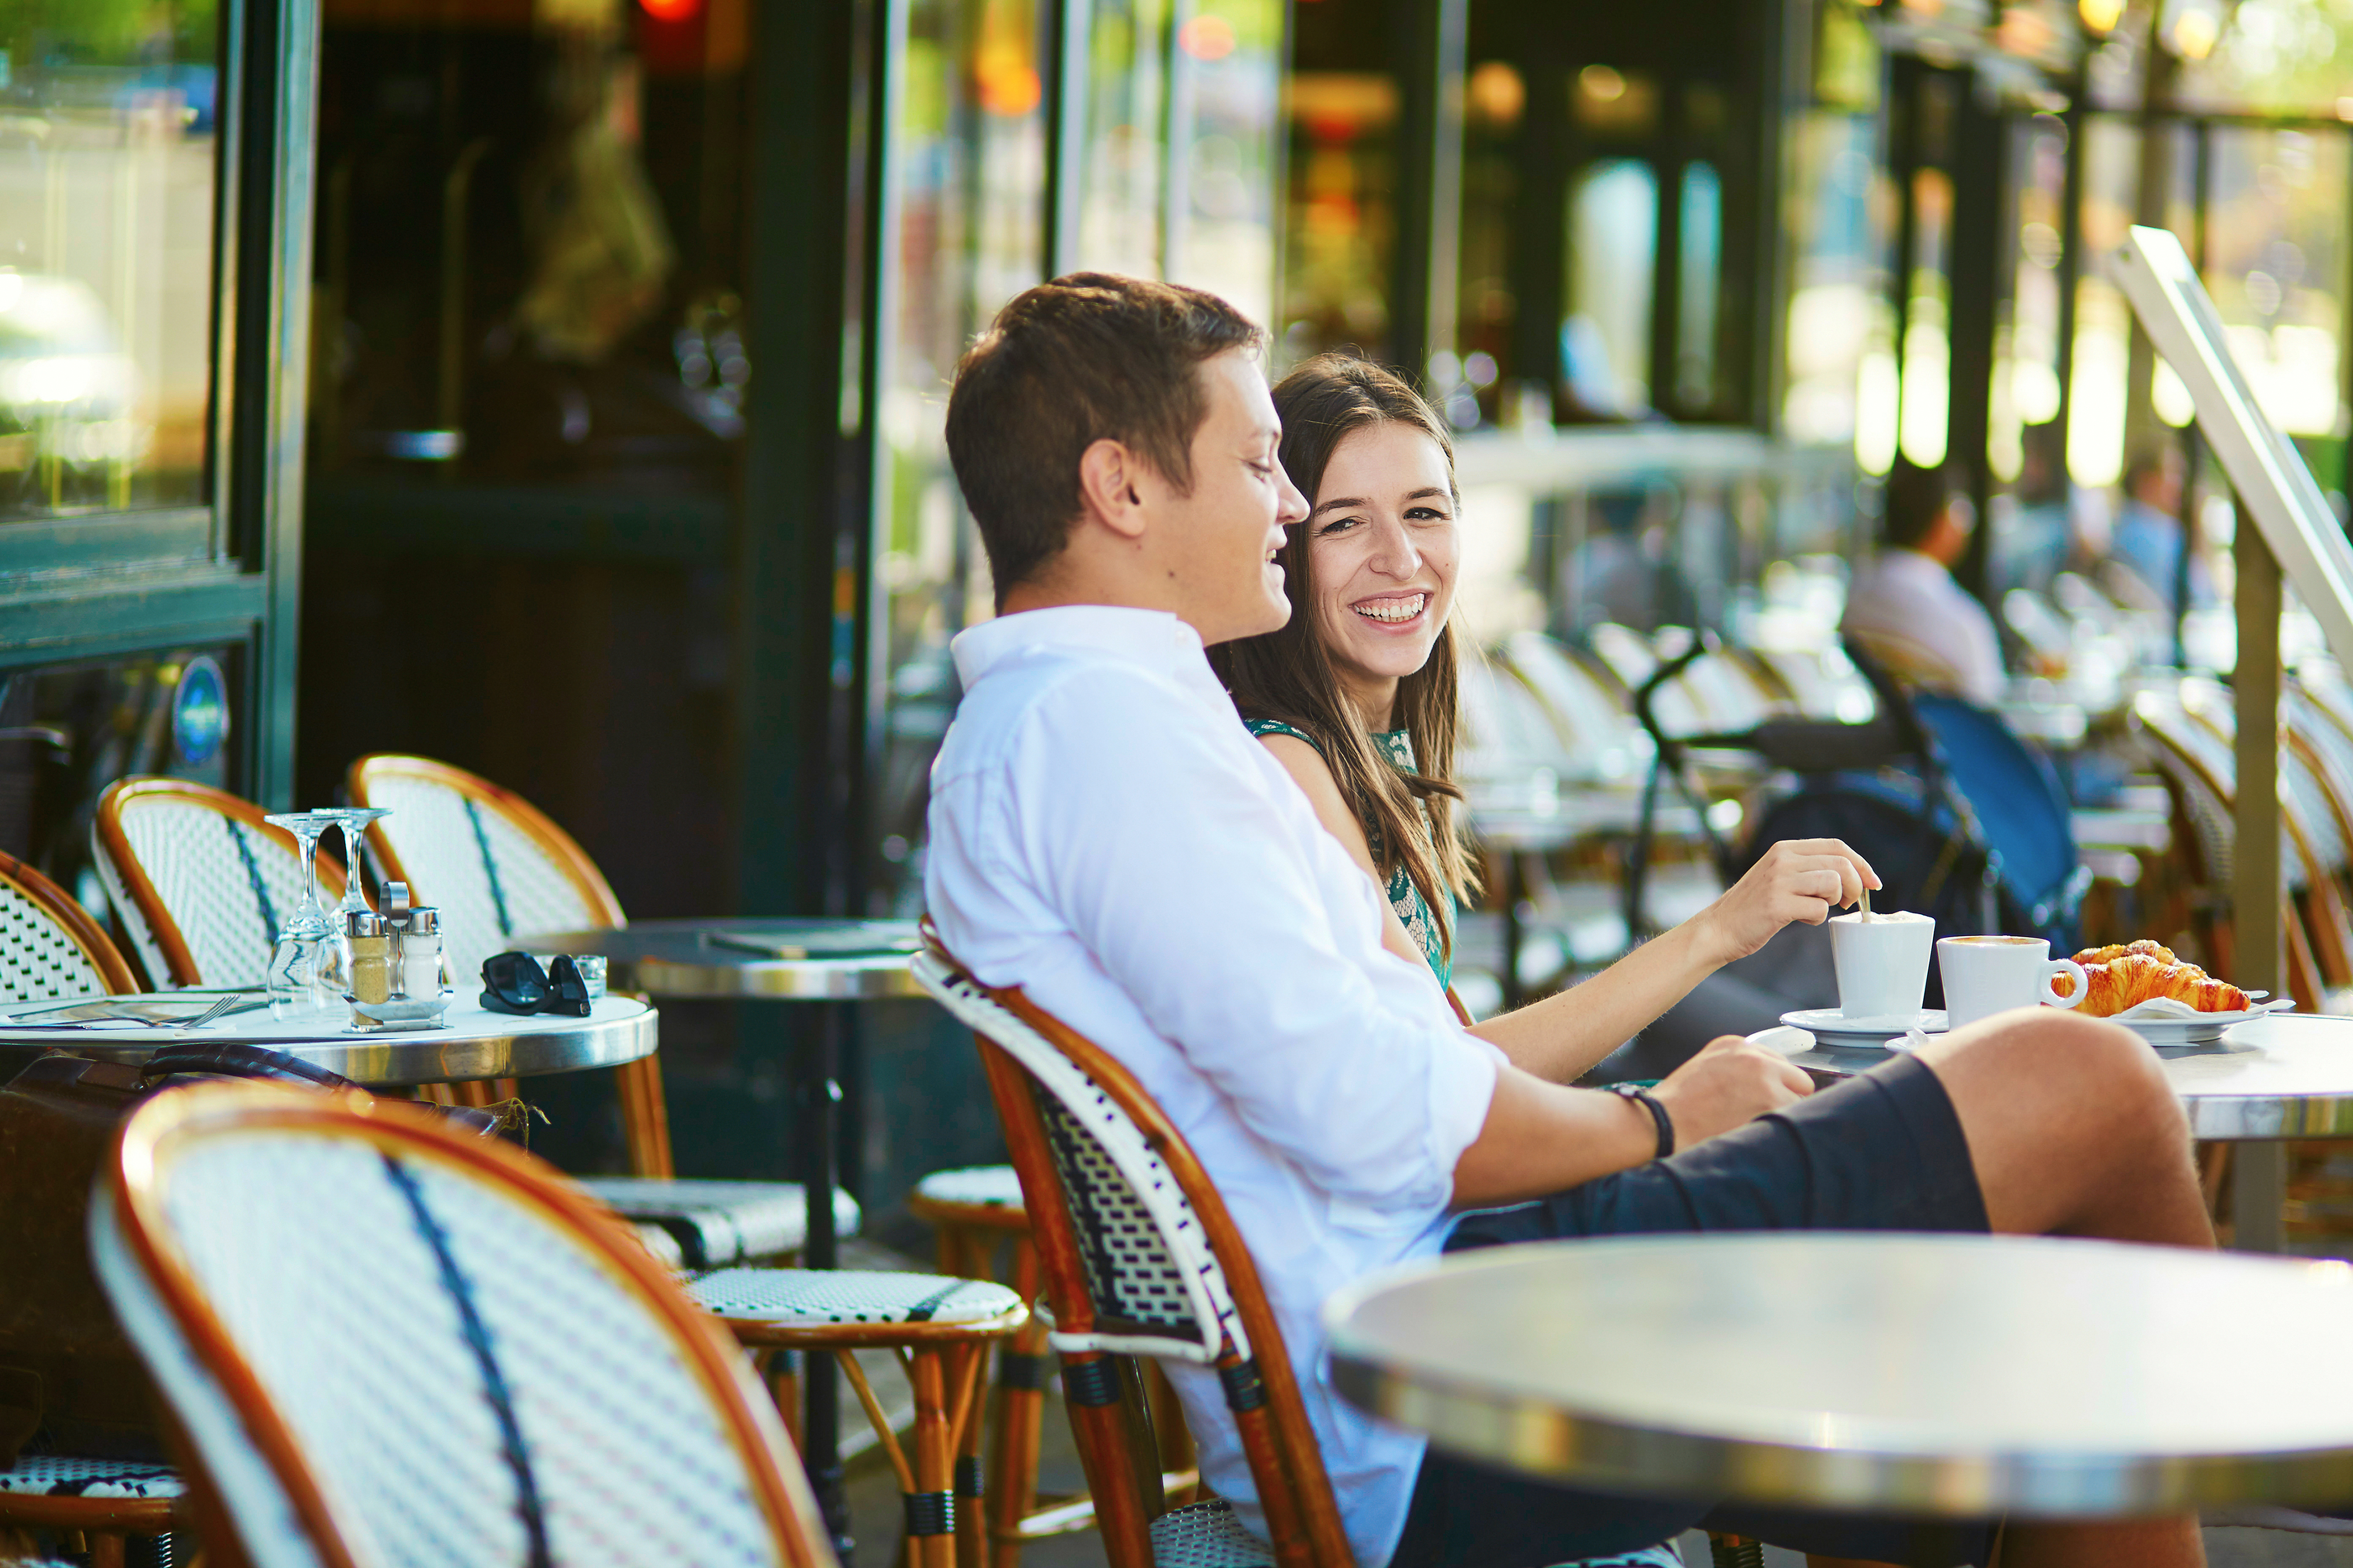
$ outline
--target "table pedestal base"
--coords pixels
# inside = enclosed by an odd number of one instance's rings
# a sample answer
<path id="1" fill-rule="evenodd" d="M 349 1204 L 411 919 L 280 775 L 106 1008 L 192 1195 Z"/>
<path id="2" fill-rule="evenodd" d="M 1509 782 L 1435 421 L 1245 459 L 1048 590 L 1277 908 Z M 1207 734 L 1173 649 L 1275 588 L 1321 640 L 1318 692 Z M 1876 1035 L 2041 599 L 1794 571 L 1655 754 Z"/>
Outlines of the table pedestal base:
<path id="1" fill-rule="evenodd" d="M 2233 1249 L 2243 1251 L 2277 1254 L 2284 1249 L 2284 1205 L 2285 1199 L 2287 1145 L 2280 1142 L 2239 1142 L 2232 1146 L 2232 1191 Z"/>

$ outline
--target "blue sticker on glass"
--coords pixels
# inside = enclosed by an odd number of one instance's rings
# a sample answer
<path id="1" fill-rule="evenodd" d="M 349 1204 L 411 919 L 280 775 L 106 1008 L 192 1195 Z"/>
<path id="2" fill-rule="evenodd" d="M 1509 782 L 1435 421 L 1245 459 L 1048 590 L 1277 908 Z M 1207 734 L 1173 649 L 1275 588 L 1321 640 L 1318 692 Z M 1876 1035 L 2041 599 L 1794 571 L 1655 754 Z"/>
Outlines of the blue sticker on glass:
<path id="1" fill-rule="evenodd" d="M 216 757 L 227 734 L 229 716 L 224 679 L 216 662 L 209 656 L 197 656 L 185 663 L 172 707 L 174 750 L 183 764 L 201 767 Z"/>

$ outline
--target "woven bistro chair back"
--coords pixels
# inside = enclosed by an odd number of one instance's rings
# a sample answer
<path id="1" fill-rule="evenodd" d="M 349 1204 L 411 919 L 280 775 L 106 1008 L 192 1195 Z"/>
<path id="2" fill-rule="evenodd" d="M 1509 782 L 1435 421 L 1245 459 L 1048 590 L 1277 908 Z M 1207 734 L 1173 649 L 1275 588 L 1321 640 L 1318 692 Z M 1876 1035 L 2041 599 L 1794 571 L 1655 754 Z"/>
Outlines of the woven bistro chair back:
<path id="1" fill-rule="evenodd" d="M 482 961 L 531 934 L 625 926 L 627 918 L 602 871 L 573 838 L 527 800 L 478 775 L 433 759 L 380 752 L 357 759 L 347 771 L 346 792 L 353 805 L 390 809 L 367 830 L 367 843 L 384 879 L 406 881 L 416 902 L 438 908 L 450 973 L 462 994 L 480 984 Z M 670 1179 L 674 1171 L 659 1061 L 651 1056 L 616 1068 L 630 1172 L 638 1178 Z"/>
<path id="2" fill-rule="evenodd" d="M 378 1101 L 371 1107 L 267 1085 L 206 1084 L 154 1097 L 125 1123 L 91 1210 L 92 1254 L 111 1301 L 188 1441 L 199 1506 L 232 1531 L 255 1568 L 459 1563 L 498 1568 L 693 1564 L 830 1568 L 834 1563 L 782 1425 L 733 1344 L 620 1226 L 546 1165 L 499 1142 L 455 1137 L 421 1109 Z"/>
<path id="3" fill-rule="evenodd" d="M 121 952 L 82 906 L 42 873 L 14 858 L 0 854 L 0 1002 L 25 1002 L 127 994 L 139 988 Z"/>
<path id="4" fill-rule="evenodd" d="M 930 994 L 976 1033 L 1020 1183 L 1055 1326 L 1050 1341 L 1062 1359 L 1064 1388 L 1106 1550 L 1113 1568 L 1350 1568 L 1352 1563 L 1335 1499 L 1282 1336 L 1239 1231 L 1189 1145 L 1136 1079 L 1115 1059 L 1033 1005 L 1017 989 L 992 990 L 934 951 L 915 957 L 913 971 Z M 1217 1368 L 1249 1461 L 1273 1547 L 1258 1542 L 1222 1500 L 1166 1510 L 1157 1454 L 1134 1423 L 1137 1399 L 1116 1357 L 1158 1356 Z"/>
<path id="5" fill-rule="evenodd" d="M 522 798 L 478 775 L 428 758 L 375 753 L 354 761 L 347 773 L 346 790 L 353 805 L 388 808 L 392 815 L 373 824 L 366 836 L 385 879 L 407 881 L 417 900 L 438 907 L 452 973 L 462 985 L 480 974 L 482 960 L 512 947 L 518 935 L 626 925 L 620 904 L 595 863 L 564 830 Z"/>
<path id="6" fill-rule="evenodd" d="M 188 780 L 132 776 L 117 782 L 101 794 L 91 828 L 95 863 L 129 943 L 131 955 L 147 985 L 244 986 L 263 984 L 277 934 L 298 904 L 301 890 L 301 866 L 292 835 L 266 824 L 262 808 L 237 796 Z M 328 906 L 342 899 L 344 884 L 343 868 L 322 853 L 316 858 L 320 898 Z"/>

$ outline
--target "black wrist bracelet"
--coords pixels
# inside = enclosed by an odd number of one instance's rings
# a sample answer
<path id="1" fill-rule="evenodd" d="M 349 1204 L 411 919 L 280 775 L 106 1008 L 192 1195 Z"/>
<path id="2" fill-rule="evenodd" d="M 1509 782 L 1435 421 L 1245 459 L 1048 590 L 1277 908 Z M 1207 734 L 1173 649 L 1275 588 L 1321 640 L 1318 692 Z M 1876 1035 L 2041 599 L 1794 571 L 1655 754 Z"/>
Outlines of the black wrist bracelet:
<path id="1" fill-rule="evenodd" d="M 1654 1158 L 1663 1159 L 1672 1155 L 1675 1148 L 1675 1134 L 1673 1125 L 1667 1110 L 1656 1098 L 1639 1086 L 1630 1084 L 1611 1085 L 1613 1092 L 1640 1104 L 1648 1110 L 1656 1126 L 1657 1141 Z"/>

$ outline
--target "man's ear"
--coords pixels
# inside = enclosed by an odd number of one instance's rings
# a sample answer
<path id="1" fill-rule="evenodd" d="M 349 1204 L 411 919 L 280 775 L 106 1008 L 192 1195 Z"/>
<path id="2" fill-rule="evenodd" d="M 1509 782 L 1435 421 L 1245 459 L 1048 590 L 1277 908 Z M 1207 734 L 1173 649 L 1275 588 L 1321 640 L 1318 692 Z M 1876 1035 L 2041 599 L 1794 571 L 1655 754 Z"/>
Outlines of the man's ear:
<path id="1" fill-rule="evenodd" d="M 1082 456 L 1080 468 L 1082 503 L 1086 513 L 1130 541 L 1140 538 L 1145 531 L 1144 493 L 1150 476 L 1135 454 L 1119 441 L 1106 437 L 1092 442 Z"/>

